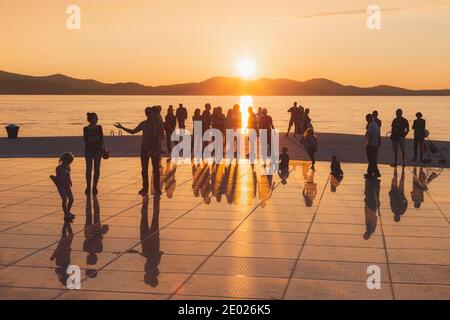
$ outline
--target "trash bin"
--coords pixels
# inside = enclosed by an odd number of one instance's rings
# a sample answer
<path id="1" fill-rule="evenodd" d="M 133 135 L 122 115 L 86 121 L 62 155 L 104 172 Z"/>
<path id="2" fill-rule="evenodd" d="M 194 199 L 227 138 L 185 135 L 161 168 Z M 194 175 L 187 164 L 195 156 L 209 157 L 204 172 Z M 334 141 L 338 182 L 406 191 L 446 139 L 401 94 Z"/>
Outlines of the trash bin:
<path id="1" fill-rule="evenodd" d="M 18 135 L 18 134 L 20 127 L 14 124 L 9 124 L 9 125 L 5 127 L 7 132 L 8 138 L 11 139 L 17 139 Z"/>

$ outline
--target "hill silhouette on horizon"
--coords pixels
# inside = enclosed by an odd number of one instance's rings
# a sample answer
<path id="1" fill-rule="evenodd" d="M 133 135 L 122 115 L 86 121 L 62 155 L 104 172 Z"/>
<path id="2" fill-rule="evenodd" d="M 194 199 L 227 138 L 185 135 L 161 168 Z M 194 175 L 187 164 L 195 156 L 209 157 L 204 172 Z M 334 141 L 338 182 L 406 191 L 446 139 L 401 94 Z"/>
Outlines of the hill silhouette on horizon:
<path id="1" fill-rule="evenodd" d="M 214 77 L 201 82 L 154 86 L 146 86 L 135 82 L 119 83 L 105 83 L 90 79 L 78 79 L 60 74 L 45 76 L 31 76 L 12 73 L 0 70 L 0 94 L 71 95 L 203 95 L 236 96 L 246 95 L 259 96 L 293 96 L 297 95 L 308 96 L 450 96 L 450 89 L 424 90 L 413 90 L 386 85 L 381 85 L 370 87 L 360 87 L 349 85 L 345 85 L 323 78 L 318 78 L 305 81 L 298 81 L 286 79 L 276 79 L 262 78 L 248 81 L 235 77 Z"/>

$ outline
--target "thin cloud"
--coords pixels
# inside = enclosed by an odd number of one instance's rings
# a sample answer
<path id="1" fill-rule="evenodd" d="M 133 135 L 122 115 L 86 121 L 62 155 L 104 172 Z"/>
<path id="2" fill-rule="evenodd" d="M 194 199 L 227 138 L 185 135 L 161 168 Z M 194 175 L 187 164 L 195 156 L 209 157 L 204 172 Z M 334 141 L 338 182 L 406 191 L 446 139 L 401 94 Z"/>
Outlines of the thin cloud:
<path id="1" fill-rule="evenodd" d="M 299 16 L 295 17 L 277 17 L 274 19 L 282 19 L 280 20 L 289 19 L 308 19 L 312 18 L 331 17 L 335 16 L 356 15 L 367 15 L 367 8 L 363 9 L 348 10 L 338 11 L 334 11 L 322 12 L 304 15 Z M 450 5 L 450 1 L 439 1 L 439 2 L 423 4 L 412 7 L 401 7 L 385 8 L 381 7 L 381 12 L 399 12 L 420 7 L 430 7 L 437 6 Z"/>
<path id="2" fill-rule="evenodd" d="M 331 16 L 352 15 L 366 15 L 367 13 L 367 9 L 356 9 L 358 10 L 337 11 L 327 12 L 323 12 L 314 14 L 306 15 L 299 16 L 298 18 L 303 19 L 307 18 L 326 17 Z M 405 8 L 381 8 L 382 12 L 395 12 L 405 10 Z"/>

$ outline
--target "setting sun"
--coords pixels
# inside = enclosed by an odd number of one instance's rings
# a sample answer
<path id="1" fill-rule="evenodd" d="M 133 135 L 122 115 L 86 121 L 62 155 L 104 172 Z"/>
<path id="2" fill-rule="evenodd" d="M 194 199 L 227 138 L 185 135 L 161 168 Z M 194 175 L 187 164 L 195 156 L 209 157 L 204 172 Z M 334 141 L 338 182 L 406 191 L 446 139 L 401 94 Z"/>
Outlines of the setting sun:
<path id="1" fill-rule="evenodd" d="M 245 79 L 247 79 L 253 76 L 254 76 L 256 67 L 254 61 L 248 58 L 244 58 L 244 59 L 239 60 L 237 66 L 237 72 L 239 76 Z"/>

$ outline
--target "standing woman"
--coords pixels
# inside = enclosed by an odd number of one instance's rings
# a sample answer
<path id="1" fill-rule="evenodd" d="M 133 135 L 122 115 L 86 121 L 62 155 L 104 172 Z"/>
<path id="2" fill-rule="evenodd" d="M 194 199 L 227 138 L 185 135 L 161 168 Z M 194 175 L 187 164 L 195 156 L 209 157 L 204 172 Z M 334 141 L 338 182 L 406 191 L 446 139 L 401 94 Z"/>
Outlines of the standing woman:
<path id="1" fill-rule="evenodd" d="M 174 109 L 172 105 L 170 105 L 167 111 L 165 118 L 164 128 L 166 133 L 166 140 L 167 150 L 170 156 L 172 150 L 171 137 L 176 127 L 177 119 L 174 113 Z"/>
<path id="2" fill-rule="evenodd" d="M 87 187 L 85 192 L 87 196 L 91 194 L 92 169 L 94 169 L 94 179 L 92 187 L 92 192 L 95 197 L 98 193 L 97 187 L 100 176 L 100 169 L 102 156 L 102 152 L 104 143 L 102 126 L 97 124 L 98 122 L 98 117 L 96 113 L 87 113 L 87 118 L 89 125 L 83 128 L 84 134 L 83 134 L 85 145 L 86 174 L 86 179 Z"/>

